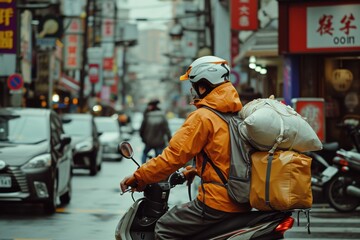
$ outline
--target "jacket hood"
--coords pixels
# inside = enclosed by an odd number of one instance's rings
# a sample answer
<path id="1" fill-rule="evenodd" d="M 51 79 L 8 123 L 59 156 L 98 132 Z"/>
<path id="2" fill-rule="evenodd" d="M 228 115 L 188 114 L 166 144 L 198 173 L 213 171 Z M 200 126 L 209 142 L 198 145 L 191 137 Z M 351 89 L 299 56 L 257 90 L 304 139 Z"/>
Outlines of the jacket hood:
<path id="1" fill-rule="evenodd" d="M 221 112 L 237 112 L 241 110 L 242 108 L 242 104 L 240 100 L 239 96 L 236 90 L 233 86 L 231 82 L 227 82 L 223 84 L 222 84 L 214 89 L 204 98 L 203 98 L 193 104 L 198 108 L 205 106 L 215 109 Z"/>

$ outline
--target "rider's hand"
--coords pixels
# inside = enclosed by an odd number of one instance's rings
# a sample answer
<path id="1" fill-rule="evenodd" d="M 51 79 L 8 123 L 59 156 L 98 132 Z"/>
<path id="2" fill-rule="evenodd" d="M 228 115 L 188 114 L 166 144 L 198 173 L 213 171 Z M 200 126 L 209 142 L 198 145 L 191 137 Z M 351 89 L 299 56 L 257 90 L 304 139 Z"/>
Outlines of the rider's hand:
<path id="1" fill-rule="evenodd" d="M 183 172 L 184 176 L 187 181 L 187 185 L 191 184 L 196 175 L 198 175 L 197 172 L 196 168 L 195 168 L 191 166 L 186 166 L 185 170 Z"/>
<path id="2" fill-rule="evenodd" d="M 137 183 L 136 178 L 132 175 L 126 177 L 121 181 L 120 185 L 121 191 L 124 193 L 128 188 L 129 187 L 130 187 L 134 190 L 137 185 Z"/>

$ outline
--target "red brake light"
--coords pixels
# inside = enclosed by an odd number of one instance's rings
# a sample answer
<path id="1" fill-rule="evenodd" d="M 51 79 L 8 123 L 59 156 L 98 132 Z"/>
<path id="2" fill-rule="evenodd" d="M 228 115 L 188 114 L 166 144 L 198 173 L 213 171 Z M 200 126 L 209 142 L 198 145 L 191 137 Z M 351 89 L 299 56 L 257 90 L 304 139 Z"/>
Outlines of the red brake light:
<path id="1" fill-rule="evenodd" d="M 279 233 L 284 234 L 284 232 L 292 228 L 294 221 L 295 220 L 291 217 L 288 217 L 281 222 L 279 224 L 276 228 L 275 231 L 277 232 L 281 232 Z"/>
<path id="2" fill-rule="evenodd" d="M 344 166 L 348 166 L 349 165 L 348 161 L 347 161 L 344 159 L 340 159 L 339 162 L 340 165 Z"/>

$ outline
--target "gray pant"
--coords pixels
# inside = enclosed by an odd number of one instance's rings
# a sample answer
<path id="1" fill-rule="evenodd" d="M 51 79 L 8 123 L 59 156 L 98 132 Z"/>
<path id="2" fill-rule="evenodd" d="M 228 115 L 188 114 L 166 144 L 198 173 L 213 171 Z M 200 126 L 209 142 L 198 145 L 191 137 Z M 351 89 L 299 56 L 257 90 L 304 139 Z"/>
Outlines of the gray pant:
<path id="1" fill-rule="evenodd" d="M 160 240 L 169 240 L 186 239 L 186 237 L 193 235 L 203 230 L 208 228 L 212 225 L 234 214 L 220 211 L 207 207 L 206 206 L 205 215 L 203 215 L 203 206 L 205 205 L 196 199 L 190 202 L 175 206 L 169 211 L 162 216 L 157 222 L 155 229 L 155 239 Z"/>

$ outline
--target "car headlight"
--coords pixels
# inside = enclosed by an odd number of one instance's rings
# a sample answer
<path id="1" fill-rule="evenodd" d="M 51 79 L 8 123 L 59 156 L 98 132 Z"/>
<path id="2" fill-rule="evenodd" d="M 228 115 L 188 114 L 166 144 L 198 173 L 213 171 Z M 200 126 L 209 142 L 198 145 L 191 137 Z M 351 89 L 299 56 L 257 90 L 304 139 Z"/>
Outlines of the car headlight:
<path id="1" fill-rule="evenodd" d="M 40 155 L 36 157 L 35 157 L 26 163 L 23 167 L 25 169 L 36 169 L 50 167 L 51 165 L 51 155 L 49 154 L 42 154 L 44 155 Z"/>
<path id="2" fill-rule="evenodd" d="M 92 142 L 88 141 L 87 142 L 83 142 L 79 143 L 75 146 L 75 150 L 78 152 L 83 152 L 92 151 L 90 150 L 94 147 L 93 146 Z"/>

